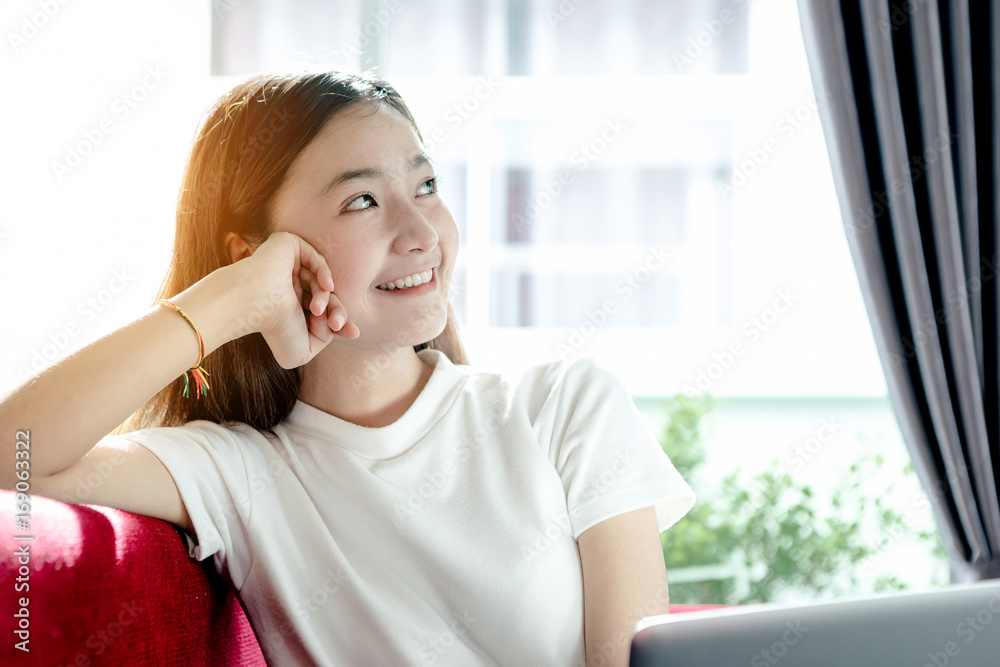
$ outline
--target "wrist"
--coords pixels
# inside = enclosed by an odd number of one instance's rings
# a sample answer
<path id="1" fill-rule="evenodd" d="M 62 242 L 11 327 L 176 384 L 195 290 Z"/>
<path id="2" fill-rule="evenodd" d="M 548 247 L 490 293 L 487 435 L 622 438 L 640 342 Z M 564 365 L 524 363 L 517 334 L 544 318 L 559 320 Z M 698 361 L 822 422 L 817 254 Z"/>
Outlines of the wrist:
<path id="1" fill-rule="evenodd" d="M 245 328 L 246 319 L 242 317 L 243 304 L 247 302 L 246 292 L 249 282 L 234 269 L 234 264 L 218 269 L 179 294 L 171 300 L 186 313 L 200 334 L 204 343 L 205 357 L 226 343 L 250 332 L 240 331 L 241 325 Z"/>

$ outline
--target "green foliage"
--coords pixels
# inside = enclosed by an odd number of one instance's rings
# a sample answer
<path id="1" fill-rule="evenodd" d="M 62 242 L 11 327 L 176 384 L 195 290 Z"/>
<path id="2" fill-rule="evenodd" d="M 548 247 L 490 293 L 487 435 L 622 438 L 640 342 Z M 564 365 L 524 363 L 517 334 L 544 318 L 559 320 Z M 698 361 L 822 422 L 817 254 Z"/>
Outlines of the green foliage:
<path id="1" fill-rule="evenodd" d="M 714 406 L 711 398 L 692 398 L 679 393 L 668 404 L 668 420 L 665 426 L 661 445 L 667 453 L 676 468 L 686 478 L 704 463 L 705 453 L 699 444 L 702 437 L 701 420 Z"/>
<path id="2" fill-rule="evenodd" d="M 870 450 L 839 477 L 829 495 L 818 496 L 812 488 L 779 471 L 779 461 L 773 461 L 765 472 L 749 476 L 739 469 L 725 476 L 719 492 L 710 500 L 702 497 L 689 514 L 661 536 L 668 572 L 702 566 L 722 565 L 721 569 L 734 575 L 706 577 L 703 581 L 671 582 L 672 602 L 739 604 L 773 601 L 787 591 L 812 597 L 898 590 L 907 585 L 893 575 L 863 576 L 879 562 L 882 552 L 897 540 L 917 538 L 931 545 L 936 556 L 944 556 L 944 548 L 936 531 L 916 531 L 911 525 L 914 518 L 887 505 L 882 496 L 891 497 L 892 487 L 872 489 L 870 484 L 885 464 L 882 455 Z M 668 421 L 660 444 L 684 477 L 698 490 L 699 472 L 707 458 L 701 443 L 703 418 L 713 407 L 712 399 L 679 395 L 667 402 Z M 743 591 L 737 582 L 740 569 L 744 574 Z M 900 473 L 912 475 L 912 465 Z"/>

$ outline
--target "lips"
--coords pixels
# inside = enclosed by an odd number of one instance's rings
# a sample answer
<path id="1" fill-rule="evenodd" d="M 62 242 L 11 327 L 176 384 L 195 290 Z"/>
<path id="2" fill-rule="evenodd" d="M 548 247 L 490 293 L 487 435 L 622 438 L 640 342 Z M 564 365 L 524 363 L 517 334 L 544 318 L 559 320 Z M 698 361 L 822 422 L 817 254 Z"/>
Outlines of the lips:
<path id="1" fill-rule="evenodd" d="M 422 272 L 418 272 L 401 278 L 378 285 L 376 288 L 381 290 L 388 291 L 403 290 L 421 285 L 431 281 L 433 277 L 433 268 Z"/>

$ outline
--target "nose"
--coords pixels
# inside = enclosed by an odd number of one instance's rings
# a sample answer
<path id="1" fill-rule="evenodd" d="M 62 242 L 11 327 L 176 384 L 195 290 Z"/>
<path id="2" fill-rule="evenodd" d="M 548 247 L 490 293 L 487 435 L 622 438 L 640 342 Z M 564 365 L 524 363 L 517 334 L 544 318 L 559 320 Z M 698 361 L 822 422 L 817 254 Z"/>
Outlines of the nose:
<path id="1" fill-rule="evenodd" d="M 438 234 L 436 229 L 421 209 L 411 202 L 407 202 L 401 206 L 396 217 L 396 234 L 393 245 L 393 250 L 401 254 L 419 251 L 425 252 L 434 248 L 438 243 Z"/>

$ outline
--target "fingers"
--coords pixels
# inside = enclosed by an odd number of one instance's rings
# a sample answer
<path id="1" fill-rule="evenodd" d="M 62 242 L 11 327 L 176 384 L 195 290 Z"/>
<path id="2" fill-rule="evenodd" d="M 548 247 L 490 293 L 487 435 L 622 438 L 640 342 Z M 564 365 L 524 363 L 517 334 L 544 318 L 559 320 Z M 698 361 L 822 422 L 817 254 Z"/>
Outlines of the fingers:
<path id="1" fill-rule="evenodd" d="M 319 288 L 317 278 L 307 269 L 303 266 L 300 271 L 300 276 L 303 283 L 309 285 L 311 292 L 304 292 L 300 297 L 300 302 L 304 311 L 310 315 L 319 317 L 321 321 L 325 321 L 327 326 L 331 331 L 336 332 L 347 338 L 357 338 L 360 332 L 356 326 L 350 322 L 346 308 L 335 294 Z"/>
<path id="2" fill-rule="evenodd" d="M 334 288 L 332 274 L 324 256 L 320 253 L 310 244 L 300 237 L 296 237 L 299 241 L 299 254 L 300 266 L 299 275 L 301 283 L 308 287 L 311 297 L 308 303 L 303 305 L 307 311 L 316 315 L 322 315 L 328 300 Z M 300 299 L 304 300 L 303 295 L 297 293 Z"/>
<path id="3" fill-rule="evenodd" d="M 327 315 L 326 319 L 329 329 L 346 338 L 355 338 L 359 336 L 359 331 L 356 325 L 349 321 L 348 315 L 346 309 L 340 301 L 335 295 L 331 294 L 328 301 L 327 308 Z"/>
<path id="4" fill-rule="evenodd" d="M 360 337 L 360 331 L 354 323 L 349 321 L 342 327 L 338 333 L 342 337 L 350 339 L 354 339 Z"/>
<path id="5" fill-rule="evenodd" d="M 296 292 L 299 299 L 302 304 L 303 309 L 315 315 L 323 315 L 323 310 L 330 295 L 330 292 L 322 288 L 316 275 L 305 266 L 301 266 L 299 272 L 299 282 L 309 289 L 297 289 Z"/>
<path id="6" fill-rule="evenodd" d="M 307 315 L 308 327 L 311 333 L 321 340 L 326 341 L 324 329 L 346 338 L 357 338 L 360 334 L 358 327 L 350 321 L 345 307 L 333 292 L 335 287 L 331 271 L 324 256 L 305 240 L 296 236 L 299 241 L 299 278 L 302 288 L 295 291 Z"/>
<path id="7" fill-rule="evenodd" d="M 336 335 L 329 327 L 325 317 L 308 314 L 307 319 L 307 327 L 310 334 L 324 344 L 328 343 Z"/>
<path id="8" fill-rule="evenodd" d="M 323 290 L 318 292 L 304 294 L 300 300 L 301 306 L 308 316 L 315 317 L 330 330 L 348 338 L 355 338 L 359 335 L 359 331 L 355 325 L 349 321 L 349 317 L 346 308 L 335 294 Z M 315 280 L 311 275 L 307 276 L 303 275 L 303 280 L 309 282 Z M 303 274 L 308 273 L 303 268 Z"/>
<path id="9" fill-rule="evenodd" d="M 317 251 L 314 247 L 299 237 L 300 243 L 300 263 L 305 268 L 316 278 L 316 282 L 317 290 L 332 292 L 334 289 L 332 274 L 323 255 Z"/>

